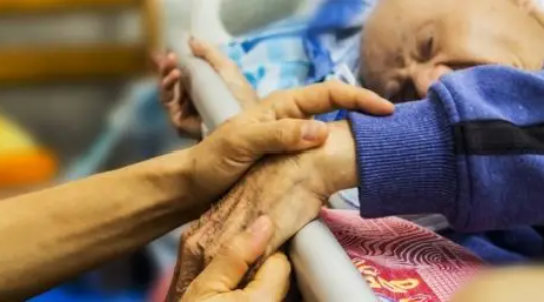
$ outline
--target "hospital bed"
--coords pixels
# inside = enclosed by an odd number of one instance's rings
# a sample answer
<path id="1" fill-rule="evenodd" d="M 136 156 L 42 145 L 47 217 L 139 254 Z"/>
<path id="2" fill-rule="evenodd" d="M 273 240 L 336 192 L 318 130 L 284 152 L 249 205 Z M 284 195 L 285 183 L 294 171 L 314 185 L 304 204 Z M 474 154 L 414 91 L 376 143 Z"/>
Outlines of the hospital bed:
<path id="1" fill-rule="evenodd" d="M 180 7 L 176 20 L 185 20 L 185 25 L 166 33 L 169 45 L 179 56 L 180 62 L 191 74 L 190 90 L 197 109 L 202 116 L 206 128 L 212 131 L 226 120 L 239 112 L 241 108 L 220 78 L 207 63 L 191 55 L 187 44 L 188 32 L 208 41 L 223 43 L 229 41 L 233 34 L 239 34 L 246 30 L 256 28 L 295 13 L 300 14 L 310 13 L 318 0 L 278 0 L 274 1 L 260 0 L 177 0 L 176 7 Z M 329 301 L 356 302 L 378 301 L 372 291 L 330 231 L 319 219 L 305 226 L 292 240 L 289 252 L 294 266 L 300 291 L 306 301 Z M 242 10 L 244 14 L 233 14 Z M 170 2 L 175 0 L 165 0 Z"/>

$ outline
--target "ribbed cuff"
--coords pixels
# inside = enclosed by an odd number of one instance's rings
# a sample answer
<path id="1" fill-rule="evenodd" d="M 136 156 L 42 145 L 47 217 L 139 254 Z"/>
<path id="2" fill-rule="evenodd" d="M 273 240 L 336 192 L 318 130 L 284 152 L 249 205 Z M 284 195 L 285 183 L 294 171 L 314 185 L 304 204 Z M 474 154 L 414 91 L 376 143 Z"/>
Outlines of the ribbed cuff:
<path id="1" fill-rule="evenodd" d="M 440 103 L 425 100 L 398 105 L 395 114 L 389 117 L 375 117 L 353 112 L 348 115 L 356 143 L 360 180 L 359 193 L 362 216 L 371 218 L 395 215 L 440 213 L 452 219 L 456 216 L 456 199 L 457 185 L 455 156 L 453 152 L 453 134 L 448 122 L 448 118 Z"/>

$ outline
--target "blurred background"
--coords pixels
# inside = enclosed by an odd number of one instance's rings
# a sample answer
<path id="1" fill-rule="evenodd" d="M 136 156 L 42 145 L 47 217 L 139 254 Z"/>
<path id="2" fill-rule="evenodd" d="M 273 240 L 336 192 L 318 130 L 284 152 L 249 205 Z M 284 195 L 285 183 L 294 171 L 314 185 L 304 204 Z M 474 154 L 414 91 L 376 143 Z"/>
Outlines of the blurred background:
<path id="1" fill-rule="evenodd" d="M 86 176 L 101 171 L 119 167 L 189 144 L 189 140 L 178 139 L 168 126 L 156 101 L 155 79 L 149 59 L 151 51 L 160 49 L 160 18 L 158 1 L 150 0 L 0 0 L 0 198 L 20 194 L 53 184 Z M 153 279 L 154 265 L 145 250 L 123 258 L 33 300 L 36 301 L 144 301 Z"/>

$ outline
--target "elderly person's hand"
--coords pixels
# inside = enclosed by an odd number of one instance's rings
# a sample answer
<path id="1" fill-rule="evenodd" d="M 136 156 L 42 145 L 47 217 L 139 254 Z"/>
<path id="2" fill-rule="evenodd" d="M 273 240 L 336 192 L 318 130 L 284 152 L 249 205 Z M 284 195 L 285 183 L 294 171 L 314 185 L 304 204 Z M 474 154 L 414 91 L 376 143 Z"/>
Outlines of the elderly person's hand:
<path id="1" fill-rule="evenodd" d="M 219 195 L 227 190 L 256 162 L 265 154 L 290 152 L 294 153 L 319 147 L 327 140 L 330 130 L 326 123 L 305 120 L 317 114 L 328 112 L 337 108 L 344 108 L 352 110 L 360 110 L 382 115 L 392 113 L 393 105 L 369 91 L 336 82 L 329 82 L 300 89 L 275 93 L 266 98 L 257 106 L 247 110 L 228 121 L 198 145 L 190 149 L 193 169 L 190 178 L 193 190 L 200 193 L 197 196 L 200 201 L 215 201 Z M 353 141 L 346 126 L 347 138 L 342 146 L 353 146 Z M 327 169 L 331 169 L 342 166 L 328 166 Z M 320 166 L 312 162 L 311 167 Z M 327 148 L 321 152 L 329 152 Z M 349 163 L 354 166 L 354 161 Z M 325 160 L 327 155 L 323 154 Z"/>
<path id="2" fill-rule="evenodd" d="M 4 246 L 0 255 L 0 301 L 21 301 L 70 279 L 98 265 L 142 246 L 200 215 L 258 161 L 265 154 L 274 153 L 297 152 L 318 147 L 328 139 L 329 131 L 325 124 L 307 120 L 311 115 L 332 110 L 336 107 L 365 110 L 378 114 L 392 113 L 393 105 L 366 91 L 337 84 L 325 84 L 311 88 L 276 94 L 263 103 L 248 109 L 228 122 L 206 139 L 196 146 L 120 169 L 104 173 L 43 191 L 21 196 L 0 202 L 0 212 L 4 214 L 0 228 L 0 238 L 11 244 Z"/>
<path id="3" fill-rule="evenodd" d="M 269 256 L 301 227 L 316 217 L 322 204 L 329 195 L 341 189 L 351 187 L 356 183 L 353 139 L 346 122 L 328 125 L 318 122 L 303 121 L 315 115 L 339 108 L 359 110 L 378 115 L 385 115 L 393 112 L 394 107 L 371 91 L 335 82 L 329 82 L 304 88 L 275 93 L 267 97 L 258 105 L 246 106 L 244 112 L 229 121 L 191 150 L 194 159 L 193 184 L 194 192 L 202 192 L 199 199 L 209 202 L 228 189 L 263 155 L 283 151 L 292 151 L 293 155 L 267 158 L 250 171 L 232 191 L 211 211 L 204 215 L 201 219 L 182 239 L 179 259 L 169 297 L 170 301 L 177 301 L 193 280 L 214 257 L 219 247 L 230 240 L 261 214 L 269 214 L 278 230 L 267 248 L 265 256 Z M 213 64 L 220 74 L 239 73 L 233 63 Z M 208 55 L 216 50 L 208 46 L 203 46 L 204 58 L 220 58 L 220 55 Z M 249 85 L 242 85 L 241 92 L 231 84 L 235 96 L 243 98 L 249 94 L 244 92 Z M 318 147 L 315 151 L 298 155 L 294 153 Z M 230 70 L 221 72 L 221 67 Z M 318 149 L 325 141 L 327 145 Z M 172 116 L 172 108 L 167 106 Z"/>
<path id="4" fill-rule="evenodd" d="M 354 142 L 347 122 L 329 124 L 330 132 L 328 140 L 322 147 L 299 154 L 268 157 L 253 167 L 215 207 L 201 218 L 199 222 L 183 235 L 173 281 L 169 294 L 169 301 L 174 301 L 185 292 L 188 285 L 210 262 L 216 255 L 219 247 L 227 243 L 249 224 L 262 215 L 268 215 L 275 226 L 275 233 L 267 248 L 263 259 L 272 254 L 301 228 L 318 216 L 319 211 L 330 195 L 340 190 L 355 187 L 357 179 Z M 258 262 L 256 268 L 260 267 Z"/>
<path id="5" fill-rule="evenodd" d="M 277 253 L 267 259 L 254 278 L 245 288 L 239 289 L 240 283 L 250 267 L 265 251 L 268 243 L 273 234 L 273 225 L 268 217 L 262 216 L 256 220 L 250 228 L 239 235 L 227 244 L 223 245 L 212 262 L 207 267 L 191 284 L 181 301 L 194 302 L 229 302 L 248 301 L 271 302 L 282 301 L 286 294 L 289 287 L 290 264 L 284 254 Z"/>
<path id="6" fill-rule="evenodd" d="M 191 46 L 195 55 L 204 59 L 219 73 L 243 108 L 244 112 L 227 122 L 212 135 L 190 150 L 193 159 L 191 175 L 193 192 L 203 192 L 198 196 L 202 205 L 207 205 L 227 190 L 256 162 L 264 155 L 272 153 L 299 152 L 321 146 L 327 139 L 330 130 L 322 122 L 303 120 L 310 118 L 314 115 L 328 112 L 340 108 L 363 111 L 378 115 L 389 115 L 395 110 L 392 104 L 370 91 L 334 82 L 311 86 L 306 88 L 274 93 L 260 103 L 253 89 L 240 72 L 235 64 L 214 47 L 204 42 L 192 38 Z M 163 82 L 163 91 L 166 109 L 178 131 L 185 132 L 187 112 L 192 112 L 199 125 L 201 121 L 187 96 L 173 95 L 168 90 L 173 85 L 183 91 L 180 81 L 181 73 L 176 67 L 177 62 L 171 54 L 159 62 L 162 72 L 166 77 Z"/>
<path id="7" fill-rule="evenodd" d="M 164 55 L 157 55 L 154 59 L 157 70 L 161 78 L 159 85 L 160 87 L 160 99 L 161 103 L 165 108 L 172 123 L 180 135 L 186 135 L 193 138 L 202 139 L 202 120 L 195 109 L 187 90 L 184 85 L 186 84 L 188 75 L 183 72 L 178 66 L 178 61 L 176 55 L 171 52 Z M 256 93 L 236 65 L 218 49 L 203 41 L 195 39 L 191 39 L 189 43 L 194 55 L 208 62 L 213 69 L 217 72 L 238 101 L 242 109 L 247 109 L 257 104 L 259 99 Z"/>

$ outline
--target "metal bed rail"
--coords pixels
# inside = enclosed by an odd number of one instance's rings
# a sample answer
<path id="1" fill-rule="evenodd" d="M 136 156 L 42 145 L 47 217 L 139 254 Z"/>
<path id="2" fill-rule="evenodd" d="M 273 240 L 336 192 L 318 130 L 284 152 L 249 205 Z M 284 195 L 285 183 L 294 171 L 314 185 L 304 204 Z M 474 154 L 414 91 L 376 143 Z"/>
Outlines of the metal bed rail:
<path id="1" fill-rule="evenodd" d="M 328 228 L 319 219 L 305 226 L 293 239 L 291 243 L 290 254 L 295 270 L 300 289 L 305 301 L 328 302 L 364 302 L 377 301 L 376 297 L 366 282 L 362 277 Z M 206 62 L 191 55 L 188 44 L 188 36 L 174 50 L 180 59 L 180 63 L 190 77 L 189 87 L 195 106 L 202 117 L 206 128 L 211 131 L 221 125 L 224 121 L 240 112 L 241 108 L 220 77 Z"/>

